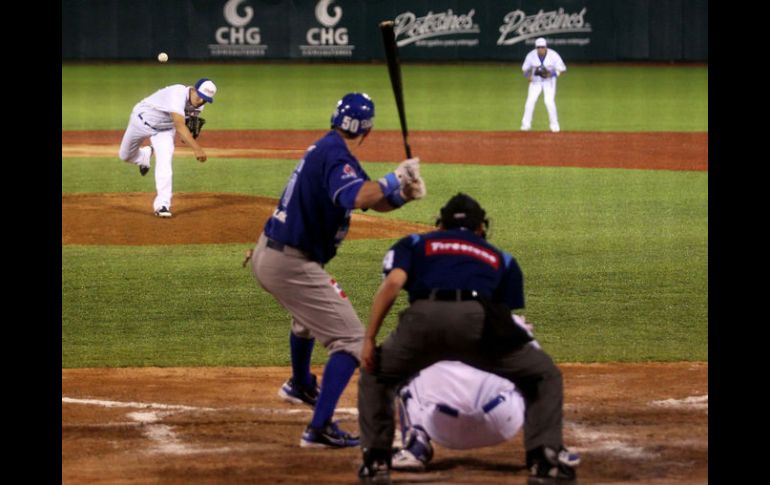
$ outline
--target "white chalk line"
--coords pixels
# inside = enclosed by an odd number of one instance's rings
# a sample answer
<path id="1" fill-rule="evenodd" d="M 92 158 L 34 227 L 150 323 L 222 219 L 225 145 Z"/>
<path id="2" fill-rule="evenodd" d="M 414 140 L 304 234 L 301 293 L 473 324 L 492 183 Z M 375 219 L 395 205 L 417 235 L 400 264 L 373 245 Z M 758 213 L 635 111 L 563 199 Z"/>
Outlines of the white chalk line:
<path id="1" fill-rule="evenodd" d="M 207 408 L 178 405 L 174 405 L 154 403 L 130 402 L 124 402 L 103 400 L 91 399 L 79 399 L 62 397 L 62 403 L 77 404 L 93 405 L 110 408 L 140 408 L 183 411 L 214 411 L 214 408 Z"/>
<path id="2" fill-rule="evenodd" d="M 242 407 L 230 407 L 220 408 L 200 407 L 181 405 L 172 405 L 159 403 L 125 402 L 94 399 L 76 399 L 62 396 L 62 403 L 72 404 L 91 405 L 109 408 L 157 409 L 162 411 L 147 411 L 131 412 L 126 415 L 133 422 L 115 423 L 99 423 L 88 427 L 121 427 L 134 426 L 141 427 L 145 437 L 154 444 L 147 450 L 152 453 L 179 455 L 185 455 L 205 453 L 223 453 L 244 450 L 246 447 L 223 447 L 207 448 L 192 446 L 183 442 L 175 432 L 172 426 L 159 423 L 163 418 L 181 412 L 188 411 L 192 412 L 229 411 L 237 410 L 254 412 L 260 414 L 311 415 L 313 411 L 309 409 L 293 409 Z M 357 408 L 337 408 L 334 414 L 358 415 Z"/>
<path id="3" fill-rule="evenodd" d="M 708 410 L 708 394 L 701 396 L 692 396 L 681 399 L 670 399 L 653 401 L 649 402 L 651 406 L 665 407 L 689 409 L 696 409 L 698 410 L 703 409 Z"/>
<path id="4" fill-rule="evenodd" d="M 640 446 L 633 446 L 624 434 L 617 433 L 597 431 L 575 423 L 567 423 L 566 427 L 572 431 L 576 441 L 587 444 L 579 447 L 575 446 L 569 447 L 577 452 L 598 452 L 605 453 L 628 459 L 652 459 L 658 457 L 659 453 L 650 451 Z M 674 408 L 690 410 L 708 410 L 708 394 L 701 396 L 692 396 L 681 399 L 670 399 L 651 401 L 649 406 Z M 570 406 L 566 404 L 565 409 Z"/>
<path id="5" fill-rule="evenodd" d="M 647 450 L 643 447 L 631 445 L 623 434 L 597 431 L 575 423 L 569 422 L 565 425 L 572 433 L 576 441 L 589 444 L 582 446 L 569 446 L 570 450 L 581 453 L 588 452 L 599 452 L 618 456 L 622 458 L 639 459 L 651 459 L 660 455 Z"/>
<path id="6" fill-rule="evenodd" d="M 173 405 L 157 403 L 131 402 L 126 402 L 92 399 L 81 399 L 62 397 L 62 403 L 92 405 L 110 408 L 128 408 L 153 409 L 175 411 L 204 411 L 208 412 L 215 411 L 249 411 L 260 414 L 282 414 L 289 415 L 304 414 L 311 415 L 313 411 L 307 408 L 292 409 L 249 407 L 225 407 L 221 408 L 199 407 L 180 405 Z M 354 416 L 358 416 L 358 412 L 357 408 L 337 408 L 334 414 L 344 414 Z"/>

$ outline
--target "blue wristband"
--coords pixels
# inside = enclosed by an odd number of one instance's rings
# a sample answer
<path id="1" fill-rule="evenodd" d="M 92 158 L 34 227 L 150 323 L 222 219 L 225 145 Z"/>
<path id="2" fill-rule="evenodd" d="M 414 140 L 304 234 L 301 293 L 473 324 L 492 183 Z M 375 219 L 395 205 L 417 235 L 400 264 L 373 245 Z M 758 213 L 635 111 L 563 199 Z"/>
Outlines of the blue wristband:
<path id="1" fill-rule="evenodd" d="M 389 197 L 392 193 L 400 191 L 400 183 L 395 173 L 396 172 L 390 172 L 383 177 L 378 180 L 379 184 L 385 197 Z"/>
<path id="2" fill-rule="evenodd" d="M 395 208 L 398 208 L 404 205 L 406 201 L 401 195 L 400 189 L 389 194 L 386 199 L 391 206 Z"/>

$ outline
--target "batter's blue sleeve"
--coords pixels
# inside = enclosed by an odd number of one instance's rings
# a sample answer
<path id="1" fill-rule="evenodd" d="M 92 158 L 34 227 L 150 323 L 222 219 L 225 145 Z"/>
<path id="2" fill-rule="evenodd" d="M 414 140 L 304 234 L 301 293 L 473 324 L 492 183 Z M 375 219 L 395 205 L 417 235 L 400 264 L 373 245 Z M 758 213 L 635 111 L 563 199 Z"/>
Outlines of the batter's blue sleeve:
<path id="1" fill-rule="evenodd" d="M 364 181 L 361 179 L 357 179 L 357 180 L 341 188 L 338 192 L 335 202 L 338 205 L 346 209 L 355 209 L 355 201 L 358 193 L 361 189 Z"/>
<path id="2" fill-rule="evenodd" d="M 341 153 L 335 157 L 333 162 L 329 163 L 325 175 L 330 198 L 337 205 L 347 209 L 354 209 L 356 197 L 362 186 L 363 182 L 369 180 L 368 176 L 361 167 L 359 163 L 348 153 Z"/>

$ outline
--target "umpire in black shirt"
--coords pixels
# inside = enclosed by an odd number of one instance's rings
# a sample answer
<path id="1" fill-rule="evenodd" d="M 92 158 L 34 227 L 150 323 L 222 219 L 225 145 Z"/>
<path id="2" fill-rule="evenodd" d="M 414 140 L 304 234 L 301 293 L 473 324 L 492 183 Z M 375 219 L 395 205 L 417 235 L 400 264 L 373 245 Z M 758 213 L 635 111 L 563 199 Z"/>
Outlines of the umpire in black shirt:
<path id="1" fill-rule="evenodd" d="M 363 346 L 358 402 L 363 464 L 358 472 L 361 483 L 390 483 L 389 475 L 394 426 L 394 400 L 397 387 L 423 368 L 442 360 L 458 360 L 509 379 L 521 389 L 526 403 L 524 442 L 531 483 L 575 483 L 575 468 L 580 459 L 563 446 L 562 425 L 563 386 L 561 373 L 550 357 L 538 347 L 530 344 L 533 337 L 512 321 L 511 312 L 524 307 L 522 271 L 514 258 L 486 241 L 487 220 L 485 212 L 475 199 L 459 192 L 441 209 L 435 232 L 404 237 L 388 251 L 383 262 L 385 278 L 374 298 Z M 375 343 L 377 333 L 402 288 L 408 291 L 410 306 L 399 315 L 399 325 L 378 348 Z"/>

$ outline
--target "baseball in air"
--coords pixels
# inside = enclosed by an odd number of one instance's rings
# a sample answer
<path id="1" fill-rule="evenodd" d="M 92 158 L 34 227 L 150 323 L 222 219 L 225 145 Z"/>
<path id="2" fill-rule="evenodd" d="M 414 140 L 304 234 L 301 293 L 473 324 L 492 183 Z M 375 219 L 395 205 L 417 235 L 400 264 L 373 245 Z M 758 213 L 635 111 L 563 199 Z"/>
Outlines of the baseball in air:
<path id="1" fill-rule="evenodd" d="M 164 52 L 162 52 L 158 54 L 157 58 L 159 62 L 164 63 L 168 61 L 168 55 Z"/>

